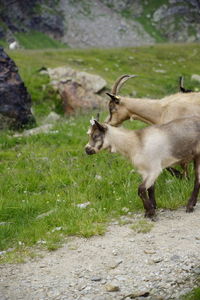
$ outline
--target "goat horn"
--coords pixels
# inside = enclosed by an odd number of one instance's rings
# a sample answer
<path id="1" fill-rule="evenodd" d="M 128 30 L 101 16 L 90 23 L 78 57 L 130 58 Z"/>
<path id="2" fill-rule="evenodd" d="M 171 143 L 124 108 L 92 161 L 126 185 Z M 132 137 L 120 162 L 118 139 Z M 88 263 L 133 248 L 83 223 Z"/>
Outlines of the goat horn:
<path id="1" fill-rule="evenodd" d="M 129 75 L 125 74 L 125 75 L 120 76 L 115 82 L 112 88 L 111 93 L 114 95 L 116 95 L 124 83 L 129 79 L 135 77 L 137 77 L 137 75 Z"/>

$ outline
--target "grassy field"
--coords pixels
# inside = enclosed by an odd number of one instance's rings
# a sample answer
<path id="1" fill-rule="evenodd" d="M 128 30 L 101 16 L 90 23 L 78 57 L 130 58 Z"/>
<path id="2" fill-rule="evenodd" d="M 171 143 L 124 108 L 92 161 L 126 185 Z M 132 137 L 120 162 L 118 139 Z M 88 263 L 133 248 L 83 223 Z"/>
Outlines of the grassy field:
<path id="1" fill-rule="evenodd" d="M 76 235 L 88 237 L 105 232 L 107 222 L 122 215 L 143 211 L 143 206 L 137 195 L 137 187 L 141 178 L 133 171 L 133 167 L 122 156 L 104 153 L 89 157 L 84 152 L 84 147 L 87 142 L 86 132 L 89 125 L 89 120 L 93 113 L 89 113 L 67 118 L 63 116 L 50 133 L 27 137 L 14 137 L 13 132 L 2 132 L 0 138 L 0 187 L 0 251 L 10 249 L 6 256 L 1 256 L 1 261 L 10 260 L 21 261 L 23 256 L 30 254 L 30 246 L 44 247 L 50 250 L 56 249 L 68 235 Z M 53 67 L 68 65 L 78 69 L 101 75 L 107 80 L 109 88 L 118 76 L 125 73 L 141 75 L 125 85 L 121 93 L 126 94 L 137 93 L 138 97 L 148 96 L 157 98 L 178 91 L 178 76 L 184 75 L 186 88 L 200 88 L 197 83 L 190 80 L 192 74 L 199 73 L 198 61 L 200 52 L 200 45 L 162 45 L 138 48 L 99 50 L 82 50 L 62 49 L 7 51 L 19 67 L 20 73 L 32 97 L 35 116 L 39 125 L 51 110 L 62 113 L 61 101 L 49 85 L 47 77 L 37 72 L 42 66 Z M 192 188 L 193 178 L 191 165 L 190 170 L 190 180 L 178 180 L 170 176 L 165 170 L 159 178 L 156 187 L 156 195 L 159 208 L 175 209 L 185 204 Z M 132 128 L 142 128 L 144 124 L 137 122 L 126 122 L 125 126 Z M 86 202 L 90 205 L 83 209 L 78 205 Z M 105 117 L 107 112 L 102 112 L 102 121 Z"/>

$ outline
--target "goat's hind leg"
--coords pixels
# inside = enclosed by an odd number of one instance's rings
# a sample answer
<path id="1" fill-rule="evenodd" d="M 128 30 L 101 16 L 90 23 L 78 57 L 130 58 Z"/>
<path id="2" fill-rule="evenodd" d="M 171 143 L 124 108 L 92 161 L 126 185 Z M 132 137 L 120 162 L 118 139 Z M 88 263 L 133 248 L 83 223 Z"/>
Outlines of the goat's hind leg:
<path id="1" fill-rule="evenodd" d="M 179 179 L 183 178 L 183 177 L 180 171 L 176 170 L 175 168 L 169 167 L 165 169 L 171 174 L 171 175 L 176 177 L 177 178 L 181 178 Z"/>
<path id="2" fill-rule="evenodd" d="M 156 179 L 159 175 L 161 173 L 162 169 L 159 164 L 155 164 L 151 166 L 151 170 L 149 167 L 148 171 L 144 172 L 141 172 L 142 178 L 143 176 L 143 181 L 141 185 L 139 186 L 138 190 L 138 194 L 140 197 L 142 199 L 145 211 L 145 217 L 153 217 L 155 214 L 156 203 L 154 191 L 154 184 Z M 148 191 L 148 196 L 147 194 Z"/>
<path id="3" fill-rule="evenodd" d="M 145 217 L 150 217 L 150 218 L 154 216 L 155 214 L 155 209 L 153 204 L 150 200 L 147 194 L 147 190 L 144 183 L 143 183 L 139 186 L 138 190 L 138 194 L 139 196 L 142 200 L 145 211 Z"/>
<path id="4" fill-rule="evenodd" d="M 195 178 L 194 187 L 190 198 L 189 198 L 186 210 L 186 212 L 193 212 L 195 206 L 197 202 L 197 199 L 200 187 L 200 156 L 199 156 L 194 159 Z"/>

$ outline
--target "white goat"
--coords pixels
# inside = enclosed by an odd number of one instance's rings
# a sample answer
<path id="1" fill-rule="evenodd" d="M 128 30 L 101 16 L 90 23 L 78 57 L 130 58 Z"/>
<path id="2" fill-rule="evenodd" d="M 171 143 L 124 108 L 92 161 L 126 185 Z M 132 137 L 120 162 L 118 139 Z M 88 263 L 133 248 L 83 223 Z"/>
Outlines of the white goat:
<path id="1" fill-rule="evenodd" d="M 106 148 L 112 152 L 117 152 L 127 157 L 137 169 L 143 180 L 138 189 L 138 194 L 143 202 L 145 212 L 145 216 L 150 217 L 154 216 L 155 212 L 156 204 L 154 193 L 154 185 L 155 181 L 164 168 L 168 167 L 177 163 L 186 162 L 193 160 L 195 168 L 195 178 L 194 189 L 188 202 L 186 212 L 192 212 L 196 203 L 200 185 L 200 118 L 195 117 L 185 118 L 177 119 L 166 124 L 150 126 L 140 130 L 129 130 L 122 128 L 113 127 L 105 123 L 101 124 L 95 120 L 92 120 L 91 127 L 88 132 L 89 136 L 89 141 L 85 148 L 87 155 L 94 154 Z"/>
<path id="2" fill-rule="evenodd" d="M 9 48 L 10 50 L 14 50 L 20 47 L 19 46 L 19 45 L 17 41 L 14 41 L 9 44 Z"/>

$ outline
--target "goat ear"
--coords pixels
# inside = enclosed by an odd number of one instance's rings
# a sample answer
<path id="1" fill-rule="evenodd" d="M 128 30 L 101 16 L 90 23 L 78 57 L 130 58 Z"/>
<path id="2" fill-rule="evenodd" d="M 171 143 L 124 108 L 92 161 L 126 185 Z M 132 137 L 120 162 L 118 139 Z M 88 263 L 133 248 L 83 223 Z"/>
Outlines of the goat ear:
<path id="1" fill-rule="evenodd" d="M 98 121 L 94 120 L 95 124 L 100 131 L 105 132 L 107 129 L 107 127 L 103 125 L 101 125 Z"/>
<path id="2" fill-rule="evenodd" d="M 120 102 L 120 98 L 119 97 L 114 95 L 107 92 L 106 94 L 112 99 L 110 100 L 112 100 L 117 104 L 121 103 Z"/>
<path id="3" fill-rule="evenodd" d="M 96 116 L 96 120 L 99 121 L 100 117 L 100 113 L 98 112 Z"/>

